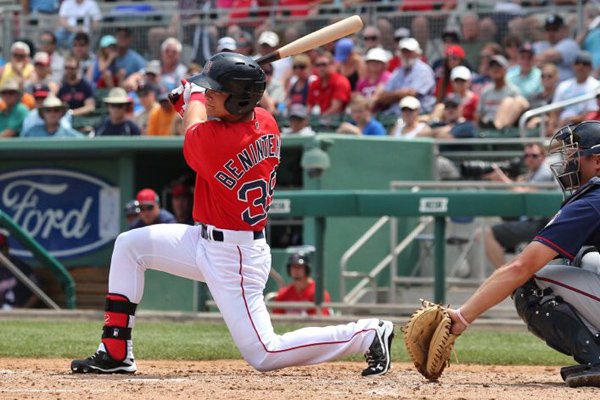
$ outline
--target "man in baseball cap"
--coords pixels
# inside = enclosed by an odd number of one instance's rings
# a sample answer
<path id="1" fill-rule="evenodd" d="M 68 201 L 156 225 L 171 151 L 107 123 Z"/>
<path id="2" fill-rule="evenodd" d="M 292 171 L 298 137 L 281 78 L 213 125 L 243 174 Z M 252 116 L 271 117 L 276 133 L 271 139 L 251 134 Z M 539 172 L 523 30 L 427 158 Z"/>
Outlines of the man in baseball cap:
<path id="1" fill-rule="evenodd" d="M 546 40 L 541 42 L 536 42 L 535 47 L 536 60 L 538 64 L 547 63 L 555 63 L 559 69 L 561 82 L 574 76 L 571 66 L 580 49 L 579 43 L 570 37 L 570 29 L 560 15 L 553 14 L 547 17 L 544 24 L 544 31 Z"/>
<path id="2" fill-rule="evenodd" d="M 175 223 L 177 222 L 173 214 L 166 210 L 160 208 L 160 199 L 157 193 L 153 189 L 145 188 L 137 192 L 136 199 L 139 204 L 139 218 L 132 223 L 129 228 L 133 229 L 155 224 L 166 223 Z"/>

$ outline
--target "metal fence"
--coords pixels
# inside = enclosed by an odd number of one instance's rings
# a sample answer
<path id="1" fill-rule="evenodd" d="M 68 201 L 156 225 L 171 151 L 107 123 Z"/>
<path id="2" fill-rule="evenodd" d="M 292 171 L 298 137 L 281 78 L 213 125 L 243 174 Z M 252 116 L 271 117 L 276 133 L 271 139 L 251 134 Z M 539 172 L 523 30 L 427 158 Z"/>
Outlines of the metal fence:
<path id="1" fill-rule="evenodd" d="M 232 31 L 233 24 L 252 34 L 258 29 L 269 29 L 279 33 L 283 44 L 295 36 L 306 34 L 347 16 L 359 14 L 366 24 L 376 25 L 382 30 L 383 46 L 392 51 L 395 47 L 393 32 L 400 27 L 406 27 L 421 44 L 428 58 L 432 61 L 441 55 L 441 35 L 446 29 L 460 30 L 460 21 L 468 12 L 477 15 L 481 32 L 487 39 L 501 43 L 509 31 L 531 41 L 541 37 L 544 17 L 551 13 L 558 13 L 567 19 L 575 36 L 584 22 L 584 17 L 593 18 L 597 13 L 593 6 L 583 4 L 582 0 L 572 5 L 554 5 L 554 1 L 535 0 L 527 2 L 536 5 L 525 7 L 503 7 L 491 0 L 456 0 L 456 6 L 449 10 L 443 9 L 447 1 L 419 1 L 413 0 L 369 2 L 346 6 L 339 0 L 312 8 L 308 15 L 303 15 L 306 6 L 278 6 L 279 1 L 275 0 L 272 6 L 241 9 L 218 9 L 213 6 L 190 11 L 178 9 L 176 1 L 168 1 L 100 3 L 104 19 L 98 28 L 92 32 L 92 43 L 96 43 L 102 35 L 112 33 L 120 26 L 126 26 L 132 29 L 134 37 L 133 48 L 149 59 L 156 58 L 162 30 L 165 38 L 169 33 L 167 28 L 172 26 L 188 52 L 198 50 L 198 33 L 207 28 L 220 37 Z M 56 30 L 58 25 L 58 15 L 24 14 L 20 6 L 0 3 L 2 18 L 1 41 L 3 55 L 7 57 L 10 44 L 17 38 L 28 38 L 34 42 L 42 30 Z M 362 46 L 361 38 L 358 34 L 357 43 Z M 178 18 L 179 23 L 173 26 L 174 18 Z M 136 11 L 141 3 L 147 6 Z"/>

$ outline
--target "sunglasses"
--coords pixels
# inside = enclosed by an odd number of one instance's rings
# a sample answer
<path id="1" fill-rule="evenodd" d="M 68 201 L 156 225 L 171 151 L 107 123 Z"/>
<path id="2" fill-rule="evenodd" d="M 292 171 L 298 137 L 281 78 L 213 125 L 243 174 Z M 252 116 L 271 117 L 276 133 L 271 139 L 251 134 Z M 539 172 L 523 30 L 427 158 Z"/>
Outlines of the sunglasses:
<path id="1" fill-rule="evenodd" d="M 364 40 L 367 41 L 375 41 L 379 39 L 379 36 L 364 36 Z"/>
<path id="2" fill-rule="evenodd" d="M 582 61 L 576 61 L 575 60 L 574 65 L 576 65 L 591 66 L 592 64 L 588 62 Z"/>
<path id="3" fill-rule="evenodd" d="M 6 95 L 13 96 L 19 94 L 19 92 L 18 91 L 8 90 L 9 91 L 4 91 L 0 92 L 0 95 Z"/>
<path id="4" fill-rule="evenodd" d="M 109 103 L 108 106 L 112 108 L 116 108 L 119 109 L 124 108 L 129 105 L 128 104 L 114 103 Z"/>
<path id="5" fill-rule="evenodd" d="M 62 112 L 62 108 L 47 108 L 43 110 L 45 111 L 43 112 L 48 113 L 58 113 Z"/>
<path id="6" fill-rule="evenodd" d="M 405 107 L 401 108 L 401 111 L 406 112 L 410 112 L 415 111 L 417 110 L 408 107 Z"/>
<path id="7" fill-rule="evenodd" d="M 536 159 L 542 156 L 540 155 L 542 154 L 530 153 L 526 153 L 522 156 L 525 158 L 531 158 Z"/>
<path id="8" fill-rule="evenodd" d="M 149 211 L 153 210 L 155 206 L 153 205 L 140 205 L 140 211 Z"/>
<path id="9" fill-rule="evenodd" d="M 77 68 L 78 67 L 70 66 L 65 66 L 64 69 L 67 70 L 76 70 Z"/>
<path id="10" fill-rule="evenodd" d="M 553 74 L 541 74 L 541 78 L 544 79 L 553 78 L 556 76 Z"/>
<path id="11" fill-rule="evenodd" d="M 456 82 L 463 83 L 467 82 L 467 80 L 460 78 L 456 78 L 452 81 Z"/>
<path id="12" fill-rule="evenodd" d="M 306 69 L 307 67 L 307 65 L 299 64 L 297 65 L 293 65 L 293 69 Z"/>
<path id="13" fill-rule="evenodd" d="M 12 54 L 12 57 L 19 59 L 23 59 L 24 58 L 28 56 L 24 54 Z"/>
<path id="14" fill-rule="evenodd" d="M 319 68 L 324 67 L 330 66 L 329 65 L 329 63 L 315 63 L 315 66 Z"/>

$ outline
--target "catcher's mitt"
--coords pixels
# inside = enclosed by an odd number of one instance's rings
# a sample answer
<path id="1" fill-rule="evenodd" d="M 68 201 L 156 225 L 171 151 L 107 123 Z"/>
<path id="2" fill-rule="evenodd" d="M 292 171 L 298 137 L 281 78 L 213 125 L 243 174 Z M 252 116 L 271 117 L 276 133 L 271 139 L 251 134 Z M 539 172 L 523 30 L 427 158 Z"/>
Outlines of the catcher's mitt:
<path id="1" fill-rule="evenodd" d="M 450 354 L 455 341 L 458 336 L 450 333 L 452 322 L 446 309 L 441 305 L 422 300 L 422 307 L 413 313 L 407 324 L 403 327 L 405 344 L 409 354 L 414 364 L 419 372 L 430 381 L 436 381 L 441 375 L 444 369 L 449 363 Z"/>

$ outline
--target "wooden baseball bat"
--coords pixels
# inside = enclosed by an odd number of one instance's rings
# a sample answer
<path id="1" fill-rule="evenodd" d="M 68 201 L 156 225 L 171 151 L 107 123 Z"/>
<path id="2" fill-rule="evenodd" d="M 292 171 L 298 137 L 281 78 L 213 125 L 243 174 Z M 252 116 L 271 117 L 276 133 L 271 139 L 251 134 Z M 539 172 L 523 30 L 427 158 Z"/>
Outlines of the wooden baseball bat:
<path id="1" fill-rule="evenodd" d="M 363 21 L 358 15 L 354 15 L 318 30 L 300 38 L 276 50 L 258 58 L 256 60 L 259 65 L 270 63 L 289 56 L 297 55 L 357 32 L 363 28 Z"/>

